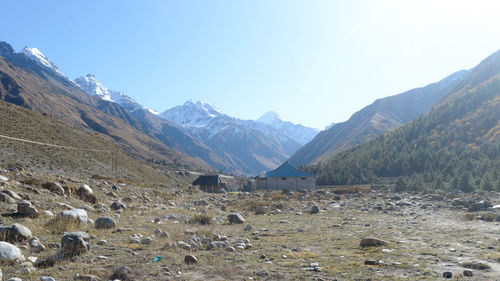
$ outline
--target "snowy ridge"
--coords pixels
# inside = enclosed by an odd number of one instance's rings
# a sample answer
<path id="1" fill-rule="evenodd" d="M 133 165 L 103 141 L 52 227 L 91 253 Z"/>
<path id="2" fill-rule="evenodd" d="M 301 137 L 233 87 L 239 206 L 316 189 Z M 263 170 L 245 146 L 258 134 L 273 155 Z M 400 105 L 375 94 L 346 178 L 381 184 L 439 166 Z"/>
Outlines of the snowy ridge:
<path id="1" fill-rule="evenodd" d="M 231 119 L 230 117 L 224 114 L 218 109 L 214 106 L 208 103 L 199 101 L 195 102 L 188 100 L 181 106 L 177 106 L 163 112 L 158 115 L 162 118 L 168 120 L 182 126 L 186 128 L 206 128 L 211 130 L 215 130 L 219 131 L 220 122 L 214 122 L 215 119 L 219 117 L 228 117 L 222 119 Z"/>
<path id="2" fill-rule="evenodd" d="M 125 109 L 129 111 L 134 111 L 140 109 L 148 110 L 151 113 L 156 115 L 159 113 L 143 106 L 138 103 L 133 99 L 122 92 L 113 90 L 107 88 L 98 81 L 95 75 L 89 74 L 85 76 L 77 78 L 74 82 L 86 93 L 100 97 L 101 99 L 116 103 L 123 107 Z"/>
<path id="3" fill-rule="evenodd" d="M 47 58 L 44 55 L 39 49 L 35 48 L 30 48 L 26 45 L 22 50 L 21 52 L 34 61 L 35 61 L 43 66 L 48 68 L 60 75 L 65 77 L 63 73 L 61 73 L 55 65 Z"/>

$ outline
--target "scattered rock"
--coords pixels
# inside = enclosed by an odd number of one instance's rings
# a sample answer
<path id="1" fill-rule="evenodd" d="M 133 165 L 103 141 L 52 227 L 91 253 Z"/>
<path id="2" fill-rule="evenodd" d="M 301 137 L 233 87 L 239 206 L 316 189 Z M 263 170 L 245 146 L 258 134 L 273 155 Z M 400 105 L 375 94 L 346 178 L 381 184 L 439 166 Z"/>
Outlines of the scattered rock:
<path id="1" fill-rule="evenodd" d="M 13 245 L 7 242 L 1 241 L 0 242 L 0 261 L 3 262 L 21 262 L 25 260 L 25 258 L 22 254 L 21 250 L 14 245 Z"/>
<path id="2" fill-rule="evenodd" d="M 464 270 L 463 273 L 464 276 L 468 277 L 472 277 L 473 275 L 473 271 L 469 270 Z"/>
<path id="3" fill-rule="evenodd" d="M 32 237 L 32 234 L 30 230 L 26 227 L 20 224 L 15 223 L 9 226 L 0 226 L 0 237 L 3 237 L 3 240 L 9 242 L 22 242 L 27 240 Z"/>
<path id="4" fill-rule="evenodd" d="M 111 209 L 115 211 L 124 210 L 126 209 L 126 206 L 122 203 L 120 201 L 117 201 L 113 202 L 110 206 Z"/>
<path id="5" fill-rule="evenodd" d="M 382 246 L 387 244 L 387 242 L 376 238 L 374 238 L 369 237 L 361 239 L 360 244 L 361 247 L 378 246 Z"/>
<path id="6" fill-rule="evenodd" d="M 154 240 L 150 237 L 144 237 L 141 242 L 142 244 L 147 245 L 151 244 L 153 241 Z"/>
<path id="7" fill-rule="evenodd" d="M 192 255 L 186 255 L 184 259 L 184 262 L 187 264 L 194 264 L 198 263 L 198 261 L 196 257 Z"/>
<path id="8" fill-rule="evenodd" d="M 247 224 L 244 229 L 245 231 L 249 231 L 253 230 L 253 226 L 251 224 Z"/>
<path id="9" fill-rule="evenodd" d="M 102 280 L 98 277 L 94 275 L 83 274 L 85 275 L 76 274 L 73 278 L 74 281 L 98 281 Z"/>
<path id="10" fill-rule="evenodd" d="M 46 182 L 42 184 L 42 188 L 46 189 L 58 195 L 63 196 L 64 196 L 65 192 L 65 191 L 61 184 L 56 182 Z"/>
<path id="11" fill-rule="evenodd" d="M 71 232 L 73 233 L 68 233 L 64 235 L 61 239 L 61 243 L 62 253 L 66 256 L 73 256 L 78 255 L 87 251 L 90 249 L 90 238 L 88 234 L 84 232 Z"/>
<path id="12" fill-rule="evenodd" d="M 310 214 L 314 214 L 319 213 L 320 210 L 318 206 L 316 205 L 314 205 L 311 207 Z"/>
<path id="13" fill-rule="evenodd" d="M 378 265 L 379 263 L 379 261 L 377 260 L 365 260 L 364 263 L 366 265 Z"/>
<path id="14" fill-rule="evenodd" d="M 95 222 L 95 228 L 98 229 L 108 229 L 113 228 L 116 226 L 116 222 L 115 221 L 112 217 L 106 216 L 104 217 L 99 217 Z"/>
<path id="15" fill-rule="evenodd" d="M 20 195 L 15 192 L 11 190 L 4 190 L 0 192 L 3 193 L 11 197 L 16 200 L 23 200 L 23 199 Z"/>
<path id="16" fill-rule="evenodd" d="M 134 280 L 134 276 L 133 271 L 132 269 L 126 266 L 122 266 L 122 267 L 115 269 L 113 273 L 110 278 L 111 280 L 130 281 Z"/>
<path id="17" fill-rule="evenodd" d="M 77 190 L 77 194 L 80 199 L 87 202 L 94 204 L 97 202 L 97 197 L 95 196 L 91 187 L 85 184 Z"/>
<path id="18" fill-rule="evenodd" d="M 39 238 L 34 237 L 29 240 L 28 243 L 33 252 L 38 253 L 45 250 L 47 248 L 37 239 Z"/>
<path id="19" fill-rule="evenodd" d="M 258 215 L 262 215 L 268 213 L 269 209 L 267 206 L 258 206 L 255 210 L 255 214 Z"/>
<path id="20" fill-rule="evenodd" d="M 247 220 L 239 213 L 235 213 L 228 215 L 227 218 L 230 224 L 231 223 L 235 223 L 240 224 L 245 222 Z"/>
<path id="21" fill-rule="evenodd" d="M 453 276 L 452 272 L 448 271 L 444 271 L 446 272 L 443 272 L 442 276 L 444 277 L 442 278 L 448 278 L 446 279 L 452 278 L 452 274 Z"/>
<path id="22" fill-rule="evenodd" d="M 472 212 L 485 211 L 490 207 L 492 207 L 492 204 L 487 200 L 482 200 L 471 204 L 469 208 L 469 211 Z"/>
<path id="23" fill-rule="evenodd" d="M 82 224 L 86 224 L 89 221 L 87 213 L 84 209 L 73 209 L 69 210 L 66 210 L 59 213 L 59 216 L 63 218 L 71 220 L 75 220 Z"/>
<path id="24" fill-rule="evenodd" d="M 26 217 L 35 218 L 39 216 L 40 214 L 38 210 L 28 201 L 26 200 L 22 200 L 24 201 L 18 202 L 17 206 L 17 210 L 19 214 Z"/>
<path id="25" fill-rule="evenodd" d="M 1 193 L 0 191 L 0 201 L 11 204 L 13 204 L 17 202 L 17 200 L 16 200 L 10 196 L 4 193 Z"/>
<path id="26" fill-rule="evenodd" d="M 46 276 L 41 276 L 40 279 L 40 281 L 54 281 L 56 280 L 52 277 Z"/>

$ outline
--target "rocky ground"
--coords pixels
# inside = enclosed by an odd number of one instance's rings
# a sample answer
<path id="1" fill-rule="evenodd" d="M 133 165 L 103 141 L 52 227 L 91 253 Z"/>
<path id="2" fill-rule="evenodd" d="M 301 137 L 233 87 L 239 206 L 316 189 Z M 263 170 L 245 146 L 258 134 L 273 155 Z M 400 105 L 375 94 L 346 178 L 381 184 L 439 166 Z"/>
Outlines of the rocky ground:
<path id="1" fill-rule="evenodd" d="M 0 257 L 3 280 L 432 280 L 449 278 L 453 280 L 500 280 L 500 197 L 498 193 L 451 194 L 399 194 L 367 189 L 351 194 L 344 190 L 323 189 L 307 192 L 272 192 L 208 194 L 187 186 L 177 184 L 158 186 L 135 182 L 106 179 L 72 179 L 31 173 L 20 170 L 0 170 L 0 209 L 2 215 L 0 229 Z"/>

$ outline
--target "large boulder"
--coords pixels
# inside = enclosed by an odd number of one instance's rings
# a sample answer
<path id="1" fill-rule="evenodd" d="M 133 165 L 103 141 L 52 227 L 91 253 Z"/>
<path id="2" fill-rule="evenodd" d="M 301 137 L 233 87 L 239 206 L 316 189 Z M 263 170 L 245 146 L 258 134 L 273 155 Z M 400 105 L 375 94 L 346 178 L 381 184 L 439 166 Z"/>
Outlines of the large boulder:
<path id="1" fill-rule="evenodd" d="M 38 210 L 28 201 L 26 200 L 22 200 L 24 201 L 18 202 L 17 206 L 17 210 L 19 214 L 26 217 L 35 218 L 39 216 L 40 214 Z"/>
<path id="2" fill-rule="evenodd" d="M 38 253 L 45 250 L 46 248 L 39 240 L 38 238 L 34 237 L 28 241 L 28 242 L 30 249 L 34 252 Z"/>
<path id="3" fill-rule="evenodd" d="M 269 212 L 269 208 L 266 206 L 258 206 L 257 208 L 256 206 L 255 213 L 256 215 L 260 215 L 265 214 Z"/>
<path id="4" fill-rule="evenodd" d="M 99 217 L 95 222 L 95 228 L 98 229 L 108 229 L 113 228 L 116 226 L 116 222 L 115 221 L 112 217 L 106 216 L 102 217 Z"/>
<path id="5" fill-rule="evenodd" d="M 4 193 L 1 193 L 0 191 L 0 201 L 11 204 L 13 204 L 17 202 L 17 200 L 8 195 Z"/>
<path id="6" fill-rule="evenodd" d="M 0 244 L 0 261 L 3 262 L 21 262 L 25 260 L 25 258 L 22 253 L 20 249 L 13 245 L 7 242 L 1 241 Z"/>
<path id="7" fill-rule="evenodd" d="M 6 194 L 16 200 L 23 200 L 23 199 L 20 195 L 15 192 L 11 190 L 3 190 L 2 193 Z"/>
<path id="8" fill-rule="evenodd" d="M 87 213 L 84 209 L 74 209 L 70 210 L 66 210 L 59 213 L 59 216 L 65 219 L 74 220 L 78 221 L 80 223 L 85 224 L 89 221 Z"/>
<path id="9" fill-rule="evenodd" d="M 63 196 L 65 195 L 65 190 L 63 186 L 59 183 L 55 182 L 46 182 L 42 184 L 42 188 L 46 189 L 58 195 Z"/>
<path id="10" fill-rule="evenodd" d="M 475 202 L 470 205 L 469 210 L 471 212 L 485 211 L 490 207 L 492 207 L 492 204 L 487 200 L 480 200 L 482 201 Z"/>
<path id="11" fill-rule="evenodd" d="M 88 234 L 84 232 L 72 232 L 64 235 L 61 239 L 61 250 L 64 256 L 73 256 L 78 255 L 87 251 L 90 249 L 90 238 Z"/>
<path id="12" fill-rule="evenodd" d="M 122 203 L 120 201 L 117 201 L 113 202 L 110 206 L 110 207 L 112 210 L 117 211 L 126 209 L 126 206 Z"/>
<path id="13" fill-rule="evenodd" d="M 235 223 L 240 224 L 245 222 L 247 220 L 239 213 L 234 213 L 227 216 L 229 223 Z"/>
<path id="14" fill-rule="evenodd" d="M 94 204 L 97 202 L 97 197 L 95 196 L 91 187 L 85 184 L 77 190 L 77 194 L 81 200 Z"/>
<path id="15" fill-rule="evenodd" d="M 380 246 L 384 246 L 383 245 L 387 244 L 387 242 L 376 238 L 368 237 L 366 238 L 361 239 L 360 244 L 361 247 Z"/>
<path id="16" fill-rule="evenodd" d="M 20 224 L 15 223 L 9 226 L 0 226 L 0 236 L 4 241 L 16 243 L 14 242 L 22 242 L 27 240 L 32 237 L 32 232 L 26 227 Z"/>

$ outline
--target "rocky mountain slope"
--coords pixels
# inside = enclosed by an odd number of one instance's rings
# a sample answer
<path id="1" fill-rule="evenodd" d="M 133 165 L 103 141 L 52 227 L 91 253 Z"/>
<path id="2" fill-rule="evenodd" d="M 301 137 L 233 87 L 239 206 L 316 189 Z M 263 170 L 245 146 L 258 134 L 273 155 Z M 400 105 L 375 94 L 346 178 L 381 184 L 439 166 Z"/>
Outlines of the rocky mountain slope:
<path id="1" fill-rule="evenodd" d="M 173 108 L 160 113 L 159 116 L 181 126 L 192 135 L 198 138 L 213 150 L 220 156 L 237 167 L 239 173 L 257 174 L 263 171 L 276 168 L 301 146 L 300 144 L 278 130 L 267 124 L 250 120 L 242 120 L 228 116 L 213 106 L 207 103 L 187 101 L 185 104 Z"/>
<path id="2" fill-rule="evenodd" d="M 379 135 L 390 131 L 410 121 L 429 110 L 438 103 L 460 83 L 467 73 L 464 69 L 447 77 L 440 81 L 421 88 L 417 88 L 397 95 L 384 98 L 377 100 L 370 105 L 352 115 L 350 119 L 342 123 L 338 123 L 326 130 L 321 132 L 311 141 L 298 150 L 289 160 L 293 164 L 298 166 L 311 164 L 326 161 L 334 155 L 338 153 Z"/>
<path id="3" fill-rule="evenodd" d="M 228 172 L 243 172 L 238 166 L 218 155 L 198 138 L 192 136 L 181 127 L 172 122 L 159 117 L 156 112 L 141 105 L 131 98 L 122 92 L 109 89 L 99 82 L 96 76 L 89 75 L 75 79 L 75 83 L 84 91 L 90 95 L 98 97 L 103 100 L 115 103 L 121 106 L 126 111 L 142 124 L 144 133 L 160 141 L 169 147 L 193 157 L 199 158 L 213 167 Z M 152 157 L 153 161 L 162 160 Z"/>
<path id="4" fill-rule="evenodd" d="M 400 128 L 338 155 L 309 169 L 319 175 L 319 182 L 323 184 L 336 184 L 372 182 L 381 177 L 400 177 L 396 186 L 402 190 L 443 189 L 457 189 L 468 192 L 475 189 L 492 190 L 500 190 L 500 121 L 500 50 L 484 60 L 456 84 L 452 92 L 432 110 Z"/>
<path id="5" fill-rule="evenodd" d="M 54 69 L 53 63 L 47 66 L 45 62 L 50 61 L 44 57 L 40 60 L 41 52 L 33 52 L 38 56 L 29 56 L 22 52 L 18 53 L 13 50 L 10 45 L 4 42 L 0 42 L 0 99 L 21 106 L 46 114 L 78 127 L 90 129 L 101 134 L 108 136 L 119 144 L 125 151 L 138 158 L 145 160 L 150 159 L 161 160 L 169 164 L 184 164 L 207 169 L 211 168 L 203 161 L 175 150 L 164 143 L 168 140 L 173 141 L 167 137 L 163 140 L 158 139 L 154 131 L 116 103 L 103 100 L 95 96 L 91 96 L 84 92 L 72 81 Z M 181 136 L 185 135 L 182 130 L 174 125 L 160 122 L 158 125 L 160 130 L 173 130 Z"/>

